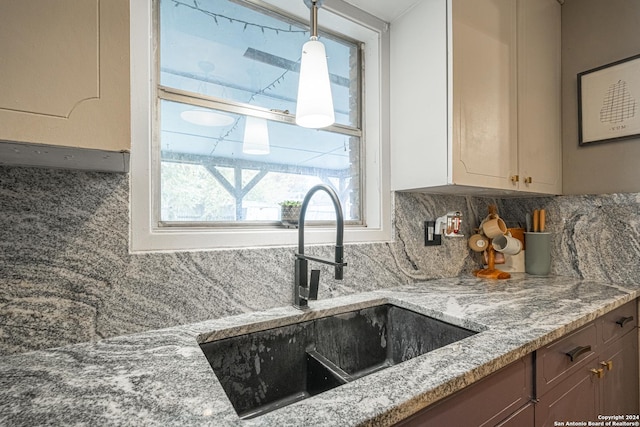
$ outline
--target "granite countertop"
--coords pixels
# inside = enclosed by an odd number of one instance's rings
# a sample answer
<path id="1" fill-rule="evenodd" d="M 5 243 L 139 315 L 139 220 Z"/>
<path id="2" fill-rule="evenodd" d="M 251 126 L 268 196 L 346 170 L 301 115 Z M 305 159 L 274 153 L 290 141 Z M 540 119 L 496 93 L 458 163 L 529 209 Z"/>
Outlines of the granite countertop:
<path id="1" fill-rule="evenodd" d="M 562 277 L 536 278 L 515 274 L 510 280 L 490 281 L 471 277 L 434 280 L 413 285 L 312 302 L 310 311 L 303 313 L 291 307 L 286 307 L 76 345 L 0 358 L 0 425 L 59 425 L 80 424 L 113 425 L 318 426 L 389 425 L 474 382 L 592 320 L 640 296 L 640 285 L 620 285 Z M 292 323 L 312 318 L 387 302 L 413 309 L 439 319 L 480 331 L 476 335 L 251 420 L 239 419 L 196 342 Z"/>

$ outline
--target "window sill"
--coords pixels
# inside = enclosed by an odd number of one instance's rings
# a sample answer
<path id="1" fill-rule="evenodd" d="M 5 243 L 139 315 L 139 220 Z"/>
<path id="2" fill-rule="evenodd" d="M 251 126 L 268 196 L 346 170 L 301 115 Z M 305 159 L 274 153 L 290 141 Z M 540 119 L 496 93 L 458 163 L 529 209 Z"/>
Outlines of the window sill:
<path id="1" fill-rule="evenodd" d="M 256 229 L 235 227 L 231 229 L 207 229 L 199 228 L 191 229 L 170 227 L 161 229 L 145 230 L 145 224 L 135 221 L 132 217 L 131 230 L 131 253 L 137 253 L 167 251 L 217 250 L 295 246 L 298 242 L 298 229 L 274 228 Z M 345 227 L 344 238 L 345 244 L 360 243 L 379 243 L 391 241 L 390 228 L 371 228 L 360 226 Z M 336 235 L 335 227 L 330 226 L 312 227 L 306 226 L 305 231 L 305 243 L 313 245 L 335 243 Z"/>

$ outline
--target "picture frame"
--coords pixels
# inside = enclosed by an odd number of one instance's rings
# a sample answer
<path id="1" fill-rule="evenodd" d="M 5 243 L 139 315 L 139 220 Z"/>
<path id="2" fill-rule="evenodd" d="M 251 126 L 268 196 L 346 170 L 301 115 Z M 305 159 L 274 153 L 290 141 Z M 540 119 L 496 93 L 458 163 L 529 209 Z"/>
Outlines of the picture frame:
<path id="1" fill-rule="evenodd" d="M 640 138 L 640 54 L 582 72 L 577 75 L 578 91 L 578 109 L 579 145 L 584 146 L 593 144 L 617 141 L 635 138 Z"/>

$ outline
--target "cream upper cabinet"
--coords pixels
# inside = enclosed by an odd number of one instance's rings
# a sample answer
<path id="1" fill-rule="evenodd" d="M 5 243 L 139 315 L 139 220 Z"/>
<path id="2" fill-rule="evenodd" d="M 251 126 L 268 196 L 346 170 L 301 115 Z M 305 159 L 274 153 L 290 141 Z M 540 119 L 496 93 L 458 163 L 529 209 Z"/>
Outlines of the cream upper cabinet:
<path id="1" fill-rule="evenodd" d="M 395 190 L 427 190 L 439 192 L 463 193 L 524 191 L 557 194 L 561 193 L 560 94 L 560 6 L 556 0 L 424 0 L 391 24 L 392 185 Z"/>
<path id="2" fill-rule="evenodd" d="M 558 194 L 562 193 L 561 95 L 561 27 L 560 4 L 555 0 L 518 0 L 518 168 L 520 187 L 524 185 L 526 190 L 543 193 Z"/>
<path id="3" fill-rule="evenodd" d="M 97 150 L 111 152 L 129 152 L 130 146 L 129 0 L 1 0 L 0 6 L 0 140 L 26 144 L 43 144 L 49 147 L 59 147 Z"/>
<path id="4" fill-rule="evenodd" d="M 453 38 L 453 133 L 452 137 L 453 171 L 453 184 L 504 189 L 511 189 L 510 175 L 517 174 L 517 73 L 516 2 L 511 0 L 452 0 Z"/>

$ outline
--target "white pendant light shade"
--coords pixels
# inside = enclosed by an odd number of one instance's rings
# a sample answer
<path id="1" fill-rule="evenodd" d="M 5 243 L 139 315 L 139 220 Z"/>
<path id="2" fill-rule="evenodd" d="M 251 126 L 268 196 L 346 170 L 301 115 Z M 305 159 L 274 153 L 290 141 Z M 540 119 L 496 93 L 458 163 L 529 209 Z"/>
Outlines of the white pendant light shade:
<path id="1" fill-rule="evenodd" d="M 302 51 L 299 84 L 298 89 L 296 113 L 296 125 L 308 128 L 321 128 L 329 126 L 335 122 L 335 118 L 325 48 L 322 42 L 312 39 L 304 44 Z"/>
<path id="2" fill-rule="evenodd" d="M 202 126 L 208 126 L 212 127 L 227 126 L 233 123 L 236 120 L 231 116 L 203 108 L 192 108 L 194 109 L 187 110 L 180 113 L 182 119 L 190 123 Z"/>
<path id="3" fill-rule="evenodd" d="M 262 118 L 247 116 L 246 119 L 244 136 L 243 141 L 243 153 L 255 155 L 265 155 L 270 153 L 269 138 L 267 120 Z"/>

